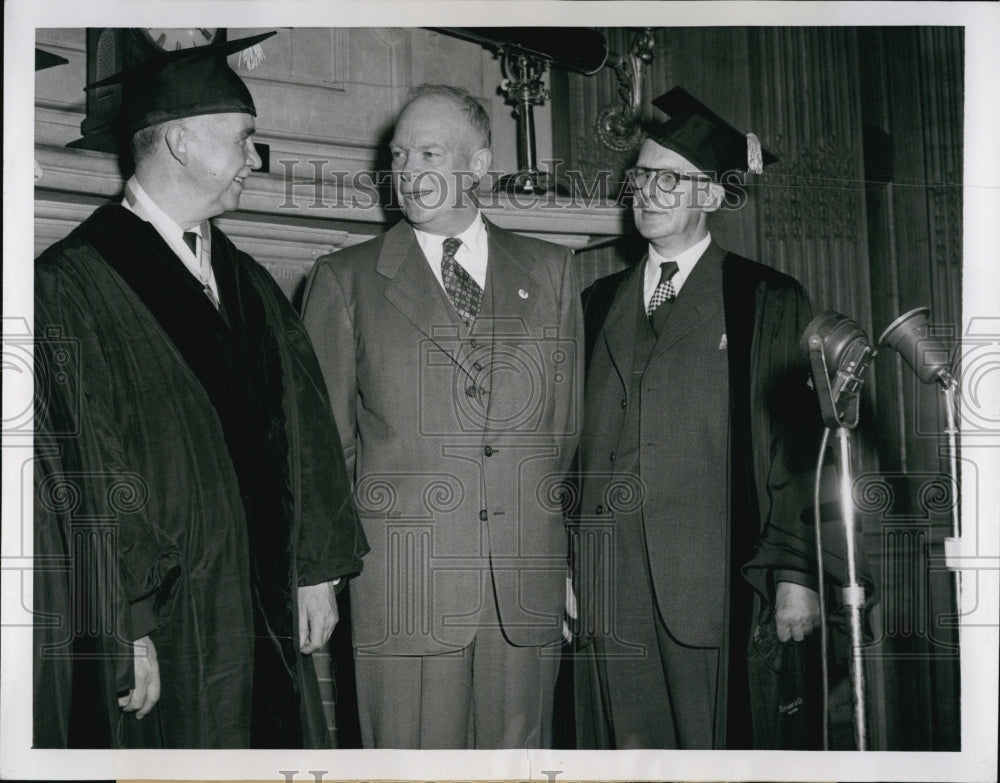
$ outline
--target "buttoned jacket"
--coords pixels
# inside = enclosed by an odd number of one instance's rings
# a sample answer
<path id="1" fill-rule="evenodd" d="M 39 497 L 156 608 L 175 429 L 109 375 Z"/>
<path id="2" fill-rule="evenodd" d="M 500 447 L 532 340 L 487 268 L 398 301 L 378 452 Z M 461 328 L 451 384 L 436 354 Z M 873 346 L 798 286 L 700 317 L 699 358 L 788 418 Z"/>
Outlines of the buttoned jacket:
<path id="1" fill-rule="evenodd" d="M 516 235 L 489 223 L 487 280 L 482 311 L 470 331 L 460 319 L 432 273 L 410 226 L 403 221 L 373 240 L 321 258 L 310 275 L 304 299 L 304 317 L 323 370 L 370 547 L 363 576 L 351 584 L 354 647 L 372 653 L 429 654 L 461 648 L 471 643 L 485 602 L 496 599 L 505 637 L 514 644 L 544 644 L 558 640 L 563 612 L 566 546 L 561 486 L 578 440 L 582 344 L 580 301 L 569 253 L 556 245 Z"/>

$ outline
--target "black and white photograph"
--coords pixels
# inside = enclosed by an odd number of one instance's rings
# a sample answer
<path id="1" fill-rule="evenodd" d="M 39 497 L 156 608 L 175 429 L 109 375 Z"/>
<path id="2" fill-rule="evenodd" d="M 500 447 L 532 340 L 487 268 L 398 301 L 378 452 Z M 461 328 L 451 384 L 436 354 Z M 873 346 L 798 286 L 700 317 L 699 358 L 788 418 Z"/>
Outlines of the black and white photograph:
<path id="1" fill-rule="evenodd" d="M 1000 644 L 1000 144 L 1000 3 L 335 1 L 5 3 L 2 630 L 0 778 L 216 780 L 719 780 L 996 781 Z"/>

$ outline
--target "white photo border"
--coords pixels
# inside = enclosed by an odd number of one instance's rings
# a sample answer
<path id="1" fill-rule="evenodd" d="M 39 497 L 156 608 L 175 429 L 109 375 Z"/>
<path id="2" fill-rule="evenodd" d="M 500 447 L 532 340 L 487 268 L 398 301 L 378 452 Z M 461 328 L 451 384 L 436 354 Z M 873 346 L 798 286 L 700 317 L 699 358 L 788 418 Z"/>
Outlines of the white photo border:
<path id="1" fill-rule="evenodd" d="M 962 752 L 953 753 L 857 752 L 641 751 L 105 751 L 31 750 L 31 628 L 8 623 L 30 606 L 31 578 L 17 568 L 31 552 L 21 551 L 18 527 L 31 511 L 22 507 L 22 466 L 31 448 L 5 436 L 3 446 L 3 623 L 0 686 L 0 777 L 25 779 L 317 780 L 475 780 L 789 780 L 984 781 L 997 779 L 998 608 L 1000 545 L 996 481 L 988 497 L 971 497 L 966 483 L 963 507 L 979 509 L 978 549 L 964 553 L 978 562 L 979 595 L 993 598 L 991 604 L 969 607 L 982 622 L 962 628 Z M 503 25 L 559 26 L 568 20 L 589 26 L 720 26 L 961 25 L 966 33 L 964 195 L 963 332 L 971 317 L 1000 319 L 1000 154 L 995 132 L 1000 123 L 1000 4 L 917 2 L 604 2 L 417 0 L 346 2 L 323 0 L 118 0 L 7 0 L 4 7 L 4 205 L 3 312 L 5 332 L 19 320 L 32 324 L 32 233 L 23 228 L 33 224 L 33 50 L 36 27 L 217 25 L 234 27 L 323 26 L 405 27 Z M 31 378 L 3 369 L 4 418 L 31 398 Z M 981 475 L 1000 477 L 1000 432 L 976 453 Z M 989 387 L 985 404 L 1000 408 L 1000 391 Z"/>

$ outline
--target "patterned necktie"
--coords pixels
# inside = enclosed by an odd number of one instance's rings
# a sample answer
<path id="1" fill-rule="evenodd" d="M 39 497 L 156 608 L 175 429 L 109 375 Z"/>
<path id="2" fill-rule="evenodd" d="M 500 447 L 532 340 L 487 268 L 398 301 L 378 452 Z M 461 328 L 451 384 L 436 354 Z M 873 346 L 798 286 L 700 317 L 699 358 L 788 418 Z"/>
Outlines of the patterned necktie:
<path id="1" fill-rule="evenodd" d="M 660 269 L 661 274 L 660 279 L 654 291 L 647 308 L 647 316 L 651 318 L 656 310 L 667 300 L 673 300 L 676 296 L 676 291 L 672 281 L 673 276 L 678 272 L 678 264 L 674 261 L 669 261 L 661 264 Z"/>
<path id="2" fill-rule="evenodd" d="M 464 268 L 456 262 L 455 255 L 461 244 L 461 240 L 454 238 L 448 238 L 443 241 L 443 253 L 441 265 L 442 278 L 446 292 L 465 324 L 471 329 L 481 309 L 483 297 L 483 289 L 475 282 Z"/>

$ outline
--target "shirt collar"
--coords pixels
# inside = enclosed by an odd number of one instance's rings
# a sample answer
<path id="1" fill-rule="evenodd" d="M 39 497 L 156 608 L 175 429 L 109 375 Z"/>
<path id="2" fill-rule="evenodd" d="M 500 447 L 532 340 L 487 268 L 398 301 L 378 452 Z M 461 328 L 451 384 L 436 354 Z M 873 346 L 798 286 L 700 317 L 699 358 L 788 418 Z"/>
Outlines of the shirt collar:
<path id="1" fill-rule="evenodd" d="M 184 229 L 179 225 L 156 204 L 133 175 L 129 179 L 126 184 L 123 205 L 142 219 L 152 224 L 157 231 L 172 244 L 183 240 Z M 201 236 L 201 226 L 197 225 L 188 230 Z"/>
<path id="2" fill-rule="evenodd" d="M 675 290 L 678 292 L 711 242 L 711 235 L 708 231 L 705 237 L 673 258 L 666 257 L 657 252 L 651 243 L 648 248 L 648 257 L 645 272 L 645 280 L 647 287 L 651 284 L 654 288 L 659 279 L 660 275 L 660 265 L 667 261 L 675 261 L 678 266 L 678 270 L 672 278 Z"/>
<path id="3" fill-rule="evenodd" d="M 486 288 L 488 259 L 488 240 L 487 229 L 481 213 L 477 212 L 476 217 L 468 227 L 454 237 L 462 242 L 453 257 L 481 288 Z M 448 237 L 414 229 L 414 234 L 434 276 L 443 285 L 441 266 L 443 255 L 443 242 Z"/>
<path id="4" fill-rule="evenodd" d="M 477 210 L 475 218 L 469 226 L 459 234 L 454 235 L 454 238 L 461 240 L 462 246 L 469 249 L 478 247 L 485 236 L 485 225 L 481 213 Z M 443 253 L 443 240 L 449 237 L 428 232 L 413 227 L 414 232 L 421 247 L 425 249 L 436 247 L 438 256 Z"/>

